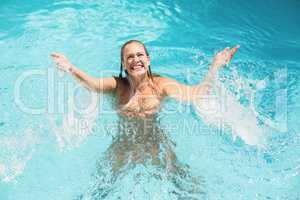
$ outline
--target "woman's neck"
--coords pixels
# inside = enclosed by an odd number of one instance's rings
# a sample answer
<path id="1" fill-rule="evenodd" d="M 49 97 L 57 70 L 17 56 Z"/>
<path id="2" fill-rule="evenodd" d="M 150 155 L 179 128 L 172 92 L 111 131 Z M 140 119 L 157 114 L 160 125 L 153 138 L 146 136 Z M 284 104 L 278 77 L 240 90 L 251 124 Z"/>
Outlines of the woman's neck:
<path id="1" fill-rule="evenodd" d="M 128 76 L 128 78 L 130 85 L 131 89 L 135 92 L 137 90 L 145 84 L 150 82 L 150 79 L 146 73 L 144 76 L 136 77 Z"/>

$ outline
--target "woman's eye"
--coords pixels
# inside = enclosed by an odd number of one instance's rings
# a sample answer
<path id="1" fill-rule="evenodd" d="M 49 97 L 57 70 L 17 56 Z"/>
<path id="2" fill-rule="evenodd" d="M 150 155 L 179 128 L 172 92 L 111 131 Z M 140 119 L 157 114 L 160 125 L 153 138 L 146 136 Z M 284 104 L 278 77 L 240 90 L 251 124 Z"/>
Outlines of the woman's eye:
<path id="1" fill-rule="evenodd" d="M 139 54 L 136 56 L 140 57 L 144 55 L 143 54 Z"/>

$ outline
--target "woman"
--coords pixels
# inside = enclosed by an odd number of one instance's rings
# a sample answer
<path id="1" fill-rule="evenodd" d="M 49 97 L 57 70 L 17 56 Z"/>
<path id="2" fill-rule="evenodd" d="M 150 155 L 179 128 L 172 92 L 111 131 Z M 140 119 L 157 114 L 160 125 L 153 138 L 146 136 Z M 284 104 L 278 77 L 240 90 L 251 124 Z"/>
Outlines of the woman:
<path id="1" fill-rule="evenodd" d="M 180 163 L 177 159 L 173 149 L 174 143 L 160 127 L 158 123 L 155 119 L 155 114 L 159 111 L 160 105 L 164 97 L 171 97 L 183 101 L 191 101 L 195 98 L 200 96 L 209 94 L 215 77 L 218 70 L 230 61 L 232 57 L 239 47 L 239 45 L 231 49 L 226 48 L 215 56 L 209 71 L 205 78 L 200 84 L 193 86 L 184 85 L 172 79 L 164 77 L 152 75 L 150 65 L 150 56 L 145 46 L 142 42 L 135 40 L 130 40 L 123 45 L 121 49 L 121 64 L 119 77 L 103 78 L 95 78 L 88 75 L 70 63 L 64 55 L 57 53 L 51 55 L 58 68 L 70 73 L 88 88 L 93 91 L 100 92 L 105 92 L 114 91 L 118 101 L 118 110 L 120 114 L 119 130 L 111 145 L 107 149 L 104 160 L 99 163 L 99 184 L 93 190 L 93 196 L 102 199 L 113 186 L 106 187 L 108 185 L 114 183 L 122 172 L 132 169 L 139 164 L 155 166 L 159 169 L 163 169 L 164 173 L 175 186 L 173 193 L 181 197 L 195 194 L 197 197 L 201 192 L 199 188 L 199 180 L 195 179 L 189 172 L 188 167 Z M 104 165 L 107 165 L 107 160 L 111 173 L 105 173 L 101 170 L 105 169 Z M 124 69 L 126 76 L 122 76 Z"/>
<path id="2" fill-rule="evenodd" d="M 59 69 L 63 70 L 70 73 L 88 88 L 93 91 L 100 92 L 114 91 L 119 101 L 119 110 L 121 115 L 139 117 L 149 117 L 157 113 L 163 98 L 167 96 L 183 101 L 192 101 L 196 96 L 207 95 L 210 91 L 217 72 L 220 68 L 229 63 L 231 59 L 239 47 L 239 45 L 231 49 L 227 48 L 217 54 L 214 58 L 212 64 L 208 73 L 203 81 L 197 85 L 193 86 L 184 85 L 172 79 L 164 77 L 152 75 L 150 65 L 150 56 L 145 46 L 142 42 L 135 40 L 130 40 L 123 45 L 121 49 L 121 67 L 119 77 L 101 78 L 93 78 L 76 67 L 63 55 L 58 53 L 54 53 L 51 55 L 53 60 L 57 65 Z M 127 77 L 122 77 L 123 68 L 125 71 Z"/>

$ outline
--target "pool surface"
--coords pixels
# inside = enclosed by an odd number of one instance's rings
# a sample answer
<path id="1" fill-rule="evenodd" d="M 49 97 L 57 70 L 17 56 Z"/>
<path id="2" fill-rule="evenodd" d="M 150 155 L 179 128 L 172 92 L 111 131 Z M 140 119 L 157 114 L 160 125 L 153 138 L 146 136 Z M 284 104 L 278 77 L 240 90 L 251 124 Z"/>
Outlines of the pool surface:
<path id="1" fill-rule="evenodd" d="M 263 1 L 213 0 L 166 1 L 74 0 L 50 0 L 32 1 L 2 0 L 0 6 L 0 200 L 52 200 L 139 199 L 157 199 L 260 200 L 300 200 L 300 80 L 300 1 L 294 0 Z M 198 83 L 206 74 L 214 54 L 228 46 L 241 46 L 231 63 L 220 72 L 211 96 L 206 100 L 197 99 L 186 105 L 171 99 L 166 99 L 155 121 L 131 120 L 120 118 L 115 110 L 115 98 L 108 94 L 93 94 L 77 84 L 69 75 L 57 71 L 49 56 L 52 52 L 62 52 L 78 67 L 91 75 L 100 77 L 117 76 L 120 62 L 120 46 L 129 39 L 138 39 L 145 43 L 150 53 L 152 71 L 189 85 Z M 149 129 L 142 129 L 146 124 Z"/>

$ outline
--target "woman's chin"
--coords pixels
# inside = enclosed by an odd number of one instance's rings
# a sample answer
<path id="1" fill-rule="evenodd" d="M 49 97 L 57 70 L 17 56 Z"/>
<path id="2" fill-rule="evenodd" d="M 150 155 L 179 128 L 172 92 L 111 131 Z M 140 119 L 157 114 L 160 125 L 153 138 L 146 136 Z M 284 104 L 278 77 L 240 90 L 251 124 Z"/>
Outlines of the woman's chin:
<path id="1" fill-rule="evenodd" d="M 132 71 L 130 74 L 130 75 L 135 77 L 140 76 L 142 76 L 146 74 L 148 72 L 145 70 L 135 70 L 137 71 Z"/>

